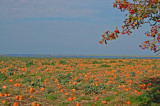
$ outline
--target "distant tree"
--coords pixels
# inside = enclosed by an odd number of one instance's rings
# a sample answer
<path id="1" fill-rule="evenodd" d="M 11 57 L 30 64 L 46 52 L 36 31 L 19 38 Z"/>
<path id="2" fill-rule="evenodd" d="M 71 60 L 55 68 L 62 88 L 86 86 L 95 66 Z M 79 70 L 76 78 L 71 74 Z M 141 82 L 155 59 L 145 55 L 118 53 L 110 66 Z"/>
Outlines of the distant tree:
<path id="1" fill-rule="evenodd" d="M 102 35 L 102 40 L 98 43 L 105 44 L 103 43 L 107 44 L 107 41 L 110 40 L 117 39 L 119 36 L 119 34 L 125 34 L 129 35 L 133 32 L 132 31 L 137 29 L 140 27 L 142 27 L 142 25 L 147 24 L 151 27 L 150 31 L 149 31 L 145 33 L 146 35 L 147 40 L 144 41 L 139 47 L 143 49 L 149 49 L 153 51 L 158 54 L 160 53 L 160 16 L 160 0 L 115 0 L 115 3 L 113 3 L 113 7 L 116 8 L 120 9 L 123 13 L 125 11 L 127 12 L 126 17 L 124 21 L 124 25 L 122 27 L 121 31 L 120 31 L 117 26 L 116 28 L 113 32 L 107 31 Z"/>

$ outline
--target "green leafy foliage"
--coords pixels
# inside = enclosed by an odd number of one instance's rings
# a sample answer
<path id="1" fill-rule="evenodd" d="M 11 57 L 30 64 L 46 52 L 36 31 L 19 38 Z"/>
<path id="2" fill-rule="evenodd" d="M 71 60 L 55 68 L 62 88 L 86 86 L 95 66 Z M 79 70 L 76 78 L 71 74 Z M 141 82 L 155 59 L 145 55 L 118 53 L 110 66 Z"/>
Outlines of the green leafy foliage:
<path id="1" fill-rule="evenodd" d="M 8 77 L 2 73 L 0 71 L 0 81 L 3 81 L 7 79 Z"/>
<path id="2" fill-rule="evenodd" d="M 107 68 L 111 67 L 111 65 L 103 64 L 105 65 L 101 65 L 101 67 Z"/>
<path id="3" fill-rule="evenodd" d="M 69 79 L 71 79 L 70 75 L 71 76 L 73 75 L 70 73 L 65 74 L 67 75 L 62 74 L 58 74 L 57 77 L 57 78 L 59 82 L 59 83 L 66 84 L 64 83 L 69 83 Z"/>
<path id="4" fill-rule="evenodd" d="M 59 63 L 59 64 L 66 65 L 68 63 L 64 60 L 60 60 Z"/>

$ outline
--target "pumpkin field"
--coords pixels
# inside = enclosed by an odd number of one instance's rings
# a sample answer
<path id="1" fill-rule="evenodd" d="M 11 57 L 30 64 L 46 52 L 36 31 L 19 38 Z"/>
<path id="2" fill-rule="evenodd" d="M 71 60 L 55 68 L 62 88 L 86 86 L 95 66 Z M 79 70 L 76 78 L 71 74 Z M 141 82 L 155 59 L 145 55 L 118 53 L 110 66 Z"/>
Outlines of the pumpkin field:
<path id="1" fill-rule="evenodd" d="M 160 105 L 160 59 L 111 59 L 89 58 L 60 58 L 26 57 L 0 57 L 0 105 L 3 106 L 107 106 L 118 106 L 122 105 L 127 106 L 132 106 L 147 105 L 156 106 Z"/>

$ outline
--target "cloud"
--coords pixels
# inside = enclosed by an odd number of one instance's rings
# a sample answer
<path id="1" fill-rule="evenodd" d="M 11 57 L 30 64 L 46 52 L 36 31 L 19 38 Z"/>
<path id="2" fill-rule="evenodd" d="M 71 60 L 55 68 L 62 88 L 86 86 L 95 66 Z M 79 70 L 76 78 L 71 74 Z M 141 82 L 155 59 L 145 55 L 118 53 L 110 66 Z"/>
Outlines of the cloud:
<path id="1" fill-rule="evenodd" d="M 99 12 L 97 9 L 92 8 L 95 3 L 97 2 L 92 2 L 97 0 L 83 0 L 85 1 L 79 0 L 0 0 L 0 17 L 7 18 L 18 18 L 43 17 L 81 17 L 92 16 L 92 14 L 95 14 Z"/>

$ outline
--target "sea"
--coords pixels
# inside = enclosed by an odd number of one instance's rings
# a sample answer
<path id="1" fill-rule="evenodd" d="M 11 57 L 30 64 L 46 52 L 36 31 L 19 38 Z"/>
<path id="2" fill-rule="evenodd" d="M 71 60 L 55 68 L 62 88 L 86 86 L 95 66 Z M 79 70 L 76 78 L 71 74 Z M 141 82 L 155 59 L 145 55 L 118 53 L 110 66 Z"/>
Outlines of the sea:
<path id="1" fill-rule="evenodd" d="M 129 56 L 123 55 L 125 56 L 119 55 L 121 56 L 113 55 L 60 55 L 46 54 L 0 54 L 0 58 L 1 56 L 6 57 L 47 57 L 62 58 L 101 58 L 116 59 L 160 59 L 160 56 Z"/>

